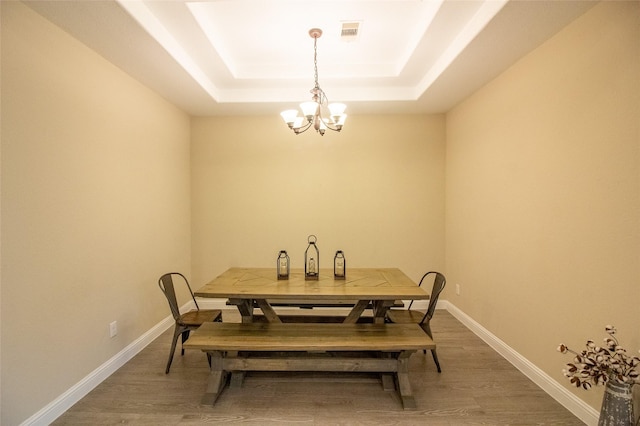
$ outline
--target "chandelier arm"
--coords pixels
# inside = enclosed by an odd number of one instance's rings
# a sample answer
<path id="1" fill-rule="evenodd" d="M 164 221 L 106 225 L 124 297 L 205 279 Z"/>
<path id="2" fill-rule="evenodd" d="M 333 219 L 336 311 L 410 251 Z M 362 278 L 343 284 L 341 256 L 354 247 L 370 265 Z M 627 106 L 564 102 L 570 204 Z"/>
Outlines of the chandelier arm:
<path id="1" fill-rule="evenodd" d="M 330 130 L 338 132 L 341 130 L 341 126 L 339 127 L 332 124 L 324 119 L 323 118 L 322 113 L 322 109 L 320 108 L 319 107 L 317 115 L 322 123 L 323 121 L 324 126 Z"/>
<path id="2" fill-rule="evenodd" d="M 326 129 L 332 130 L 333 131 L 340 132 L 341 130 L 341 128 L 335 127 L 335 128 L 331 125 L 329 123 L 325 122 L 324 124 Z"/>
<path id="3" fill-rule="evenodd" d="M 312 125 L 312 120 L 311 122 L 307 122 L 307 124 L 303 127 L 297 129 L 292 129 L 296 135 L 299 134 L 303 133 L 309 129 Z"/>

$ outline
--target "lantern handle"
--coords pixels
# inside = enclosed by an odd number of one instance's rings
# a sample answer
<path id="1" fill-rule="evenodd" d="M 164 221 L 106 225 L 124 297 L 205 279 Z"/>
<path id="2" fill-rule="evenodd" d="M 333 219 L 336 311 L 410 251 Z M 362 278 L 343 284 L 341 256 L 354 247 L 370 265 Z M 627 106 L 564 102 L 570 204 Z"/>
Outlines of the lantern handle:
<path id="1" fill-rule="evenodd" d="M 317 241 L 317 237 L 314 235 L 309 235 L 308 238 L 308 243 L 311 244 L 315 244 Z M 311 240 L 313 236 L 313 241 L 311 241 Z"/>

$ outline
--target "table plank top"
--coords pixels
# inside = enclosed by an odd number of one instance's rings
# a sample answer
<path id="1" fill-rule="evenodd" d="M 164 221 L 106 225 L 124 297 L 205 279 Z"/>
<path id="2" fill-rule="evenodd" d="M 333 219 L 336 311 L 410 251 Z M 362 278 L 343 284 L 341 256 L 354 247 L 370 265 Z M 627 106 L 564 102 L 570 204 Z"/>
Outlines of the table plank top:
<path id="1" fill-rule="evenodd" d="M 305 281 L 303 269 L 291 269 L 289 280 L 277 280 L 276 268 L 228 268 L 228 270 L 195 292 L 197 297 L 240 299 L 268 299 L 272 300 L 297 299 L 315 301 L 330 300 L 364 300 L 429 299 L 429 294 L 421 288 L 397 268 L 352 268 L 347 270 L 346 280 L 334 280 L 333 269 L 321 269 L 318 281 Z"/>

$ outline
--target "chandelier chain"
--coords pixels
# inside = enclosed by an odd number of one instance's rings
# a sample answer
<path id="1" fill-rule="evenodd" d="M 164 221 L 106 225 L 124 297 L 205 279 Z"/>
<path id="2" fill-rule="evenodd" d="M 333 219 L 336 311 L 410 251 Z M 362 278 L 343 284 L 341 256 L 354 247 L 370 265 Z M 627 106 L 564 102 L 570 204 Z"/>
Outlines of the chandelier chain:
<path id="1" fill-rule="evenodd" d="M 318 113 L 319 116 L 322 117 L 321 109 L 323 105 L 327 105 L 328 101 L 324 92 L 319 85 L 318 69 L 317 54 L 317 41 L 318 37 L 314 37 L 314 73 L 315 87 L 310 92 L 317 96 L 317 102 L 320 107 Z"/>
<path id="2" fill-rule="evenodd" d="M 314 68 L 315 88 L 319 88 L 318 77 L 317 56 L 317 37 L 315 37 L 314 40 Z"/>

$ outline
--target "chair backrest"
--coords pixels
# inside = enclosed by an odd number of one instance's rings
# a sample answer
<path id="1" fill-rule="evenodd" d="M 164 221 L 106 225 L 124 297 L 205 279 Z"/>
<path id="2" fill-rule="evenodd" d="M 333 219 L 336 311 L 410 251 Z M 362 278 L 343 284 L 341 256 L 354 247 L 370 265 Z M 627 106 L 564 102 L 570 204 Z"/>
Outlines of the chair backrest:
<path id="1" fill-rule="evenodd" d="M 444 275 L 439 272 L 431 271 L 423 276 L 423 280 L 428 274 L 435 274 L 435 278 L 433 284 L 432 290 L 430 295 L 429 304 L 426 313 L 422 319 L 421 323 L 429 322 L 433 316 L 435 311 L 436 305 L 440 294 L 443 290 L 446 284 L 446 279 Z"/>
<path id="2" fill-rule="evenodd" d="M 421 322 L 423 323 L 427 320 L 430 320 L 433 316 L 439 296 L 446 284 L 446 280 L 444 275 L 438 272 L 434 271 L 429 271 L 423 275 L 418 285 L 421 287 L 426 278 L 431 275 L 435 275 L 432 290 L 430 296 L 428 308 Z M 410 309 L 413 303 L 413 299 L 409 304 L 408 309 Z"/>
<path id="3" fill-rule="evenodd" d="M 170 272 L 172 273 L 167 273 L 161 276 L 158 282 L 160 288 L 166 297 L 170 307 L 173 316 L 176 321 L 179 321 L 180 317 L 180 313 L 178 301 L 176 295 L 175 287 L 173 278 L 178 276 L 183 279 L 187 287 L 195 305 L 196 309 L 200 310 L 192 290 L 187 279 L 183 274 L 176 272 Z"/>

